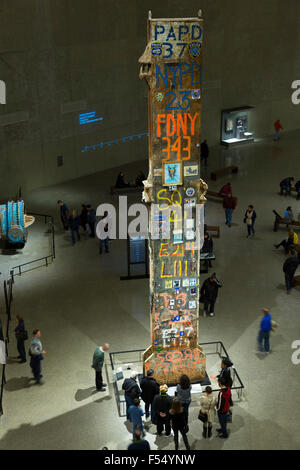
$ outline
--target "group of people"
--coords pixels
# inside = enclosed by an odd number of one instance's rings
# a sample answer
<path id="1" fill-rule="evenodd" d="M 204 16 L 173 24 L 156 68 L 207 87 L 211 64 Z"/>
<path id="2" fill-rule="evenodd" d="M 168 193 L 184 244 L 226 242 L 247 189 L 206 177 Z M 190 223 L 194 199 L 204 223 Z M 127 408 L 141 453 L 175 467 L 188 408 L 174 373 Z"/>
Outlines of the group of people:
<path id="1" fill-rule="evenodd" d="M 130 378 L 125 379 L 122 386 L 126 403 L 126 418 L 132 423 L 133 431 L 133 442 L 127 449 L 150 449 L 149 443 L 143 439 L 146 434 L 142 418 L 145 414 L 146 419 L 151 418 L 151 422 L 156 425 L 157 435 L 161 436 L 164 432 L 166 436 L 171 436 L 173 431 L 175 450 L 179 449 L 179 432 L 183 439 L 186 449 L 190 449 L 187 435 L 189 431 L 189 409 L 192 399 L 192 386 L 188 376 L 183 373 L 176 387 L 175 397 L 168 395 L 168 388 L 166 384 L 159 385 L 155 379 L 155 370 L 149 369 L 146 376 L 142 377 L 138 384 L 138 373 L 133 371 Z M 217 413 L 220 426 L 217 430 L 218 436 L 224 439 L 228 438 L 227 423 L 231 421 L 231 409 L 232 404 L 231 389 L 233 382 L 233 364 L 228 357 L 222 357 L 221 370 L 217 377 L 220 390 L 216 398 L 213 393 L 211 386 L 207 386 L 201 396 L 200 401 L 199 419 L 203 424 L 202 438 L 211 438 L 213 422 Z M 144 403 L 145 413 L 141 407 L 140 398 Z"/>
<path id="2" fill-rule="evenodd" d="M 280 189 L 282 193 L 286 196 L 287 196 L 291 195 L 291 191 L 293 187 L 296 190 L 297 194 L 297 200 L 300 199 L 300 180 L 297 180 L 295 184 L 293 184 L 294 178 L 295 177 L 285 177 L 280 183 Z"/>
<path id="3" fill-rule="evenodd" d="M 134 182 L 132 181 L 128 181 L 130 182 L 125 181 L 125 176 L 124 172 L 121 171 L 118 175 L 116 181 L 115 187 L 117 188 L 134 187 L 142 187 L 143 185 L 143 181 L 147 179 L 142 171 L 139 171 L 136 178 Z"/>

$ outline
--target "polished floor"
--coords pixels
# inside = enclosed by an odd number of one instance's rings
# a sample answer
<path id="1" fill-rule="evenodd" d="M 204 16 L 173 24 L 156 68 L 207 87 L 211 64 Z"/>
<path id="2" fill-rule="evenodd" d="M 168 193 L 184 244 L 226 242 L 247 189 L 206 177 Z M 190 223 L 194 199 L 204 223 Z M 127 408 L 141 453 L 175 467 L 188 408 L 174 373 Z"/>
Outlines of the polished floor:
<path id="1" fill-rule="evenodd" d="M 12 315 L 23 315 L 29 332 L 35 328 L 41 329 L 43 345 L 47 352 L 43 362 L 44 386 L 32 385 L 29 364 L 17 364 L 12 322 L 6 385 L 3 400 L 4 414 L 0 419 L 0 449 L 100 449 L 103 445 L 113 449 L 126 449 L 131 437 L 130 428 L 124 418 L 119 418 L 112 384 L 104 394 L 94 392 L 94 375 L 91 366 L 92 355 L 97 345 L 109 341 L 112 351 L 147 348 L 150 340 L 148 280 L 119 281 L 120 275 L 126 274 L 126 240 L 112 241 L 110 253 L 100 256 L 98 242 L 82 235 L 80 242 L 72 246 L 69 234 L 61 232 L 56 201 L 61 198 L 72 208 L 91 202 L 95 207 L 103 202 L 118 202 L 117 196 L 110 197 L 109 190 L 118 168 L 26 194 L 27 207 L 31 210 L 56 215 L 56 260 L 49 266 L 35 269 L 15 279 Z M 203 170 L 202 175 L 212 190 L 218 190 L 225 182 L 230 181 L 238 201 L 231 228 L 226 227 L 221 202 L 208 199 L 206 209 L 206 223 L 221 226 L 221 238 L 214 238 L 216 258 L 213 268 L 224 283 L 219 295 L 214 318 L 200 318 L 200 342 L 223 340 L 245 385 L 244 397 L 234 405 L 229 440 L 217 439 L 203 440 L 201 424 L 197 419 L 198 407 L 195 401 L 191 407 L 189 439 L 192 449 L 300 449 L 300 366 L 292 363 L 292 342 L 300 338 L 300 288 L 293 289 L 290 295 L 285 294 L 282 266 L 285 259 L 284 252 L 272 246 L 286 235 L 284 227 L 274 234 L 272 209 L 282 212 L 287 205 L 291 205 L 295 214 L 300 213 L 300 203 L 294 196 L 287 198 L 278 195 L 278 183 L 284 177 L 293 175 L 300 180 L 299 148 L 300 132 L 285 133 L 278 143 L 271 138 L 229 149 L 218 147 L 211 149 L 208 168 Z M 281 325 L 271 339 L 272 352 L 268 356 L 256 354 L 256 340 L 262 307 L 269 307 L 275 320 Z M 253 204 L 257 213 L 256 233 L 254 239 L 247 239 L 243 217 L 247 204 Z M 155 436 L 155 427 L 150 425 L 147 434 L 152 449 L 174 449 L 173 438 Z M 239 173 L 210 182 L 210 171 L 232 164 L 238 165 Z M 124 170 L 128 178 L 133 178 L 139 169 L 147 171 L 147 160 L 128 165 Z M 45 242 L 41 236 L 41 243 L 34 236 L 35 252 L 42 250 Z M 129 202 L 138 201 L 138 194 L 129 196 Z"/>

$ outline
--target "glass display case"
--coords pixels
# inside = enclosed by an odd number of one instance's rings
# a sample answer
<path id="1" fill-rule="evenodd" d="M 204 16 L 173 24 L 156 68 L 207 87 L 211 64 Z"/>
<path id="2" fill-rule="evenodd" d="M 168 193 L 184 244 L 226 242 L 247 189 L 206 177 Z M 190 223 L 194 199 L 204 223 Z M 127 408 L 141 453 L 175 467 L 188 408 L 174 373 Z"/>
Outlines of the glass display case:
<path id="1" fill-rule="evenodd" d="M 250 126 L 250 120 L 252 111 L 254 108 L 250 106 L 244 106 L 242 107 L 234 108 L 222 110 L 221 115 L 221 143 L 228 146 L 234 144 L 246 142 L 254 141 L 254 134 Z"/>

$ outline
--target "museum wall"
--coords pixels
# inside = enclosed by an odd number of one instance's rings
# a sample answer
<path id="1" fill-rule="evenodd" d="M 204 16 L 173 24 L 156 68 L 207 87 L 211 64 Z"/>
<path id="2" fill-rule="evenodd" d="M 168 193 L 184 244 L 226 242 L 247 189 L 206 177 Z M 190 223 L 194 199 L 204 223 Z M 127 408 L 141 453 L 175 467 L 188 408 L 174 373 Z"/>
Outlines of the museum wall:
<path id="1" fill-rule="evenodd" d="M 205 21 L 203 103 L 203 135 L 211 146 L 219 144 L 221 109 L 247 105 L 255 106 L 253 129 L 258 138 L 272 133 L 274 119 L 280 118 L 286 131 L 300 128 L 300 107 L 291 103 L 291 82 L 300 77 L 300 2 L 296 0 L 251 0 L 251 2 L 198 0 L 49 0 L 1 0 L 0 31 L 0 79 L 5 81 L 7 89 L 6 105 L 0 104 L 0 198 L 15 195 L 18 184 L 22 186 L 23 191 L 68 180 L 147 157 L 147 90 L 144 82 L 138 79 L 138 59 L 146 46 L 146 19 L 151 8 L 153 17 L 182 17 L 196 16 L 198 9 L 202 8 Z M 97 120 L 87 124 L 79 122 L 79 114 L 94 112 Z M 58 167 L 57 156 L 63 156 L 63 165 Z"/>

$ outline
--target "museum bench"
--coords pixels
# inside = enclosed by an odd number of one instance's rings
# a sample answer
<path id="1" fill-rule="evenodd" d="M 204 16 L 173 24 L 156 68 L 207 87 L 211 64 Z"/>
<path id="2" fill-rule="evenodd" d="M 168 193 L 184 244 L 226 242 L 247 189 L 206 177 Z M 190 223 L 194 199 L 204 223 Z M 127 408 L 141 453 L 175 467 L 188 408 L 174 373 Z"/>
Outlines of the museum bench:
<path id="1" fill-rule="evenodd" d="M 229 166 L 215 171 L 211 173 L 211 180 L 216 180 L 218 176 L 221 176 L 225 174 L 232 173 L 238 173 L 238 167 L 236 166 Z"/>
<path id="2" fill-rule="evenodd" d="M 216 232 L 216 235 L 219 239 L 220 235 L 220 226 L 213 226 L 205 225 L 204 227 L 204 231 L 207 232 Z"/>
<path id="3" fill-rule="evenodd" d="M 288 222 L 281 217 L 274 209 L 273 212 L 275 214 L 275 218 L 273 231 L 275 232 L 279 231 L 278 230 L 279 225 L 285 225 L 287 229 L 291 226 L 296 227 L 300 227 L 300 222 L 294 220 L 289 222 Z"/>

